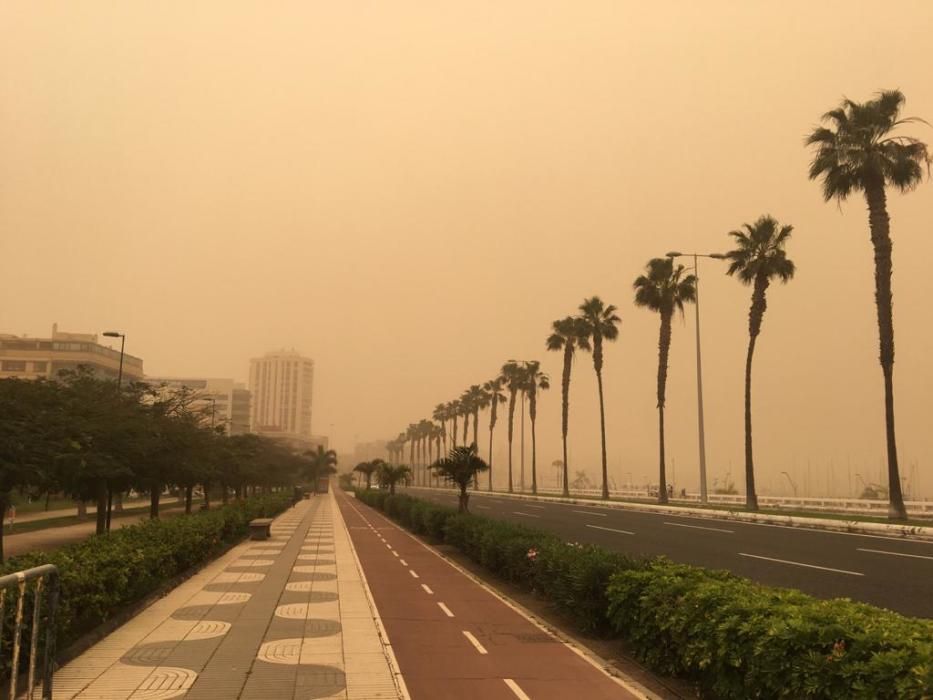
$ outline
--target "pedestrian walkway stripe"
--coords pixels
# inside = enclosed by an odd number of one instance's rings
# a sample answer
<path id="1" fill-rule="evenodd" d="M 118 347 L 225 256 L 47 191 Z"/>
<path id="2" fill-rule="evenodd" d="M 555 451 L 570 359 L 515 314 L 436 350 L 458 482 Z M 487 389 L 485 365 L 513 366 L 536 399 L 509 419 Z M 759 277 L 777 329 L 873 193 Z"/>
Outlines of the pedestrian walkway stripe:
<path id="1" fill-rule="evenodd" d="M 430 595 L 434 595 L 432 589 L 425 584 L 421 584 L 422 587 L 425 591 L 427 593 Z"/>
<path id="2" fill-rule="evenodd" d="M 454 617 L 454 613 L 442 602 L 438 602 L 438 605 L 445 614 L 446 616 L 450 617 Z"/>
<path id="3" fill-rule="evenodd" d="M 530 698 L 522 689 L 513 679 L 505 678 L 507 679 L 503 679 L 505 683 L 514 694 L 521 700 L 530 700 Z"/>
<path id="4" fill-rule="evenodd" d="M 468 631 L 464 630 L 463 629 L 462 633 L 467 639 L 477 650 L 480 654 L 484 655 L 488 654 L 487 650 L 483 647 L 481 643 L 477 640 L 475 636 Z"/>

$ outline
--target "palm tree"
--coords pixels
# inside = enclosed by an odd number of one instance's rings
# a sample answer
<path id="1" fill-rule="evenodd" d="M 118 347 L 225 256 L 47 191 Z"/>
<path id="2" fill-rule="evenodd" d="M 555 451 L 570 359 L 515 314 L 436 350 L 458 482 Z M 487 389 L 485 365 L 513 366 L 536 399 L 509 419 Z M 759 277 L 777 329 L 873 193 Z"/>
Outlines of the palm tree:
<path id="1" fill-rule="evenodd" d="M 385 464 L 378 472 L 379 481 L 382 487 L 388 487 L 390 495 L 395 495 L 396 484 L 401 483 L 407 483 L 411 475 L 411 469 L 405 465 L 391 465 Z"/>
<path id="2" fill-rule="evenodd" d="M 468 513 L 468 506 L 469 494 L 467 490 L 471 482 L 475 481 L 479 473 L 488 469 L 488 465 L 477 455 L 475 444 L 468 447 L 456 447 L 451 450 L 448 457 L 436 461 L 431 467 L 438 475 L 442 476 L 456 484 L 460 490 L 458 504 L 459 513 Z"/>
<path id="3" fill-rule="evenodd" d="M 421 445 L 421 460 L 420 464 L 421 468 L 421 480 L 423 485 L 427 485 L 428 474 L 427 469 L 432 460 L 430 458 L 430 440 L 433 435 L 433 423 L 427 419 L 423 419 L 418 423 L 419 434 L 419 438 Z"/>
<path id="4" fill-rule="evenodd" d="M 406 442 L 408 438 L 407 432 L 401 432 L 396 439 L 397 447 L 397 455 L 396 464 L 400 463 L 403 458 L 404 452 L 404 447 Z"/>
<path id="5" fill-rule="evenodd" d="M 555 320 L 552 324 L 553 333 L 546 340 L 547 349 L 551 351 L 563 351 L 562 392 L 562 410 L 563 472 L 563 495 L 569 497 L 567 440 L 569 417 L 569 391 L 572 365 L 576 349 L 589 350 L 590 346 L 580 319 L 569 316 L 563 319 Z"/>
<path id="6" fill-rule="evenodd" d="M 372 474 L 377 470 L 377 466 L 372 462 L 365 462 L 365 461 L 356 465 L 353 471 L 365 476 L 366 482 L 366 490 L 370 489 Z"/>
<path id="7" fill-rule="evenodd" d="M 527 361 L 525 365 L 525 392 L 529 401 L 529 415 L 531 426 L 532 450 L 532 493 L 537 495 L 536 466 L 536 431 L 535 433 L 537 399 L 538 391 L 550 389 L 550 380 L 548 375 L 540 371 L 540 363 L 536 361 Z"/>
<path id="8" fill-rule="evenodd" d="M 875 297 L 879 330 L 880 357 L 885 387 L 885 413 L 889 490 L 889 519 L 907 519 L 900 482 L 895 435 L 893 380 L 894 346 L 893 311 L 891 284 L 892 268 L 890 227 L 886 204 L 886 186 L 890 185 L 902 192 L 911 191 L 923 180 L 923 165 L 929 170 L 931 160 L 927 145 L 912 137 L 891 135 L 895 128 L 921 120 L 899 116 L 905 99 L 901 91 L 882 91 L 872 100 L 861 104 L 845 99 L 839 107 L 823 115 L 823 122 L 829 122 L 831 128 L 819 127 L 810 134 L 805 143 L 817 147 L 809 171 L 810 179 L 822 178 L 823 194 L 826 201 L 836 198 L 841 203 L 854 191 L 862 190 L 869 208 L 869 225 L 875 260 Z"/>
<path id="9" fill-rule="evenodd" d="M 514 412 L 517 393 L 522 390 L 524 379 L 524 369 L 518 362 L 510 361 L 502 366 L 499 381 L 508 388 L 509 394 L 508 429 L 509 460 L 508 465 L 508 491 L 513 493 L 513 454 Z"/>
<path id="10" fill-rule="evenodd" d="M 669 257 L 651 259 L 646 267 L 647 274 L 638 277 L 634 282 L 635 296 L 635 304 L 659 313 L 660 317 L 660 325 L 657 385 L 657 406 L 659 413 L 659 503 L 666 503 L 668 499 L 666 478 L 664 416 L 669 351 L 672 333 L 671 322 L 675 310 L 683 311 L 684 304 L 696 301 L 696 275 L 684 275 L 685 268 L 681 265 L 674 266 L 673 260 Z"/>
<path id="11" fill-rule="evenodd" d="M 418 429 L 417 424 L 411 423 L 406 430 L 406 437 L 409 442 L 409 464 L 414 465 L 415 461 L 415 451 Z"/>
<path id="12" fill-rule="evenodd" d="M 757 494 L 755 487 L 752 442 L 751 403 L 751 378 L 753 355 L 766 306 L 766 292 L 773 278 L 785 283 L 793 277 L 795 269 L 794 263 L 786 257 L 784 247 L 792 232 L 792 226 L 779 224 L 772 216 L 762 216 L 753 224 L 744 224 L 743 229 L 730 232 L 738 248 L 727 253 L 730 264 L 726 274 L 736 275 L 743 284 L 753 286 L 751 305 L 749 316 L 749 341 L 746 360 L 745 383 L 745 449 L 746 493 L 747 509 L 758 510 Z"/>
<path id="13" fill-rule="evenodd" d="M 310 480 L 316 485 L 318 478 L 332 474 L 336 472 L 337 456 L 335 450 L 326 450 L 323 446 L 318 445 L 315 450 L 309 450 L 304 452 L 304 456 L 308 458 L 306 465 L 307 473 Z"/>
<path id="14" fill-rule="evenodd" d="M 460 397 L 459 402 L 460 413 L 463 417 L 463 444 L 468 445 L 469 421 L 472 414 L 473 414 L 472 397 L 469 389 L 463 392 Z"/>
<path id="15" fill-rule="evenodd" d="M 590 343 L 593 357 L 594 369 L 597 377 L 600 408 L 601 445 L 602 467 L 602 498 L 609 499 L 605 421 L 602 377 L 603 357 L 603 341 L 613 341 L 617 339 L 619 333 L 617 325 L 622 321 L 616 313 L 616 307 L 612 305 L 606 305 L 599 297 L 595 296 L 587 299 L 579 306 L 582 336 Z"/>
<path id="16" fill-rule="evenodd" d="M 493 440 L 494 427 L 497 421 L 497 412 L 498 404 L 507 401 L 506 397 L 502 390 L 503 388 L 503 381 L 502 377 L 497 377 L 484 383 L 483 387 L 488 397 L 488 404 L 490 408 L 489 441 L 488 451 L 489 455 L 488 464 L 489 469 L 488 490 L 492 491 Z"/>
<path id="17" fill-rule="evenodd" d="M 447 439 L 446 432 L 447 406 L 443 403 L 436 404 L 436 406 L 432 414 L 433 419 L 439 422 L 441 429 L 441 436 L 443 440 L 445 450 L 446 452 L 446 445 Z"/>
<path id="18" fill-rule="evenodd" d="M 449 418 L 452 422 L 452 429 L 451 433 L 452 441 L 452 447 L 457 447 L 457 419 L 460 413 L 459 400 L 454 400 L 446 403 Z"/>
<path id="19" fill-rule="evenodd" d="M 434 438 L 436 442 L 436 453 L 439 457 L 443 453 L 441 444 L 442 438 L 446 443 L 446 431 L 443 424 L 438 424 L 434 426 Z M 436 486 L 439 482 L 437 480 L 437 476 L 435 474 Z"/>
<path id="20" fill-rule="evenodd" d="M 467 411 L 472 414 L 473 420 L 473 443 L 476 444 L 478 450 L 478 416 L 480 411 L 485 407 L 486 395 L 481 385 L 476 384 L 470 386 L 461 399 L 461 402 L 465 402 Z"/>

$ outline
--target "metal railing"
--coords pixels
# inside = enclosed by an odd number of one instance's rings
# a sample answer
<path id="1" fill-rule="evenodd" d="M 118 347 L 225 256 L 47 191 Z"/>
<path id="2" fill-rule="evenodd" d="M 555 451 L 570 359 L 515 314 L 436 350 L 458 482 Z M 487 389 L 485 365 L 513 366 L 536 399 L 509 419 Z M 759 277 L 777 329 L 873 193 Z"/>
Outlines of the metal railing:
<path id="1" fill-rule="evenodd" d="M 55 648 L 55 622 L 59 593 L 59 576 L 56 566 L 48 564 L 0 577 L 0 662 L 2 666 L 1 676 L 9 675 L 9 700 L 20 698 L 33 699 L 39 690 L 41 700 L 52 700 L 52 679 Z M 21 668 L 26 661 L 25 693 L 18 694 L 18 685 L 21 680 Z M 25 642 L 23 635 L 27 615 L 32 618 Z M 40 638 L 44 641 L 41 659 L 41 667 L 37 670 Z M 28 658 L 23 657 L 23 643 L 28 643 Z M 11 640 L 6 639 L 8 627 L 13 636 Z M 12 621 L 7 620 L 8 613 L 12 615 Z M 0 686 L 0 699 L 4 696 Z"/>

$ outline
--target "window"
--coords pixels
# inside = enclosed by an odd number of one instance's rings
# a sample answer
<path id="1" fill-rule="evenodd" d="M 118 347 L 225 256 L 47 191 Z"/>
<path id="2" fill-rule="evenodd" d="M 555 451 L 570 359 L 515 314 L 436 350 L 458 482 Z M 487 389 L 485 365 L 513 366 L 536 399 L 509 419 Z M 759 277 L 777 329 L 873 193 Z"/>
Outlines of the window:
<path id="1" fill-rule="evenodd" d="M 12 372 L 26 372 L 26 361 L 21 361 L 5 360 L 7 361 L 2 361 L 2 365 L 0 365 L 0 369 L 3 371 Z"/>
<path id="2" fill-rule="evenodd" d="M 35 372 L 44 373 L 47 371 L 48 362 L 44 361 L 36 361 L 32 363 L 34 373 Z"/>

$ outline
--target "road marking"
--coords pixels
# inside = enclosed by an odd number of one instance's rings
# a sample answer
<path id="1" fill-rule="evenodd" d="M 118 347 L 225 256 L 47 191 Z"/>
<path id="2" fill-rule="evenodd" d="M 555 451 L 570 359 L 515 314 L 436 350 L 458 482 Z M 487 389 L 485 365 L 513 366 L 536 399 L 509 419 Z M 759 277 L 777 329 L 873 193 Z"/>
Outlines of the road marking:
<path id="1" fill-rule="evenodd" d="M 421 584 L 421 586 L 425 591 L 427 593 L 430 595 L 433 595 L 433 591 L 425 584 Z"/>
<path id="2" fill-rule="evenodd" d="M 933 560 L 933 556 L 916 555 L 897 552 L 864 548 L 857 548 L 857 551 L 898 556 L 923 559 L 929 560 Z"/>
<path id="3" fill-rule="evenodd" d="M 470 642 L 477 650 L 480 654 L 484 655 L 488 654 L 488 652 L 475 637 L 475 636 L 468 631 L 464 630 L 463 629 L 462 633 Z"/>
<path id="4" fill-rule="evenodd" d="M 528 507 L 538 509 L 546 509 L 546 507 L 544 506 L 528 504 L 525 504 L 527 508 Z"/>
<path id="5" fill-rule="evenodd" d="M 533 514 L 517 511 L 513 511 L 514 514 L 522 515 L 523 516 L 536 518 L 540 518 L 540 516 L 535 514 Z"/>
<path id="6" fill-rule="evenodd" d="M 588 515 L 602 517 L 607 517 L 607 513 L 600 513 L 588 511 L 572 510 L 572 512 Z"/>
<path id="7" fill-rule="evenodd" d="M 739 552 L 740 557 L 741 556 L 765 560 L 780 563 L 797 566 L 822 570 L 856 576 L 864 576 L 863 573 L 826 567 L 780 559 L 744 553 Z"/>
<path id="8" fill-rule="evenodd" d="M 406 567 L 408 566 L 406 561 L 404 559 L 400 559 L 400 563 L 404 566 Z"/>
<path id="9" fill-rule="evenodd" d="M 394 556 L 399 557 L 399 555 L 397 551 L 393 550 L 392 552 Z"/>
<path id="10" fill-rule="evenodd" d="M 530 698 L 522 689 L 513 679 L 507 678 L 503 679 L 505 683 L 514 694 L 521 700 L 531 700 Z"/>
<path id="11" fill-rule="evenodd" d="M 386 543 L 387 548 L 391 550 L 392 550 L 392 546 L 390 544 Z"/>
<path id="12" fill-rule="evenodd" d="M 733 530 L 724 529 L 720 528 L 708 527 L 691 525 L 679 523 L 665 521 L 664 524 L 666 525 L 690 528 L 704 530 L 720 532 L 731 534 L 735 534 Z"/>
<path id="13" fill-rule="evenodd" d="M 452 611 L 442 602 L 438 602 L 438 605 L 445 614 L 449 617 L 454 617 L 454 615 Z"/>
<path id="14" fill-rule="evenodd" d="M 419 577 L 417 573 L 414 570 L 410 569 L 409 572 L 413 578 L 418 579 Z"/>
<path id="15" fill-rule="evenodd" d="M 635 533 L 630 531 L 624 530 L 593 525 L 587 524 L 586 527 L 594 529 L 603 530 L 623 534 L 630 535 L 634 535 Z"/>

